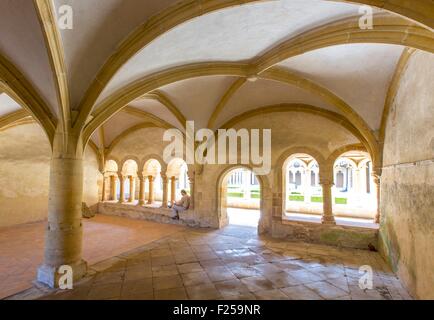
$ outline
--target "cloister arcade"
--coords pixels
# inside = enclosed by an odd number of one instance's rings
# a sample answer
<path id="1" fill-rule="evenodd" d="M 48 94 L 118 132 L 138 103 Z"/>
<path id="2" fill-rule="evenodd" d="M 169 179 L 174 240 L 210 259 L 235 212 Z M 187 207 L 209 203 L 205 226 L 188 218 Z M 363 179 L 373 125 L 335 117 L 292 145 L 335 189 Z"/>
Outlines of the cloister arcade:
<path id="1" fill-rule="evenodd" d="M 325 207 L 324 197 L 330 195 L 329 201 L 332 205 L 332 216 L 346 218 L 362 219 L 375 224 L 379 224 L 378 204 L 378 195 L 375 183 L 375 178 L 372 174 L 372 163 L 369 156 L 366 152 L 350 151 L 340 155 L 332 164 L 333 158 L 320 165 L 313 157 L 307 154 L 293 154 L 287 160 L 284 167 L 285 187 L 285 213 L 287 217 L 303 214 L 307 217 L 311 215 L 323 215 Z M 323 177 L 333 177 L 331 191 L 324 193 L 321 181 Z"/>
<path id="2" fill-rule="evenodd" d="M 190 184 L 188 176 L 188 167 L 184 160 L 180 159 L 173 159 L 167 166 L 160 163 L 161 159 L 159 160 L 148 156 L 146 159 L 140 161 L 138 157 L 124 161 L 122 165 L 122 170 L 118 171 L 118 165 L 116 160 L 107 160 L 104 171 L 104 179 L 102 193 L 102 201 L 124 204 L 132 204 L 140 206 L 148 206 L 166 208 L 178 198 L 181 190 L 185 190 L 190 193 Z"/>

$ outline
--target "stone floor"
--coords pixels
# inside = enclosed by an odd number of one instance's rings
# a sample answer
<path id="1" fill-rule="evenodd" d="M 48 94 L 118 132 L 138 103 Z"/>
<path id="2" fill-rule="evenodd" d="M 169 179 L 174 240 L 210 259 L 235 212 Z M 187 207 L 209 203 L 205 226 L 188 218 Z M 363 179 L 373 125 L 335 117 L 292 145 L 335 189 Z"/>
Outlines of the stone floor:
<path id="1" fill-rule="evenodd" d="M 96 263 L 151 242 L 184 229 L 183 227 L 172 225 L 163 225 L 151 222 L 133 220 L 99 215 L 90 220 L 84 220 L 84 230 L 83 253 L 84 258 L 90 264 Z M 43 263 L 44 241 L 46 222 L 41 222 L 4 228 L 0 228 L 0 299 L 11 295 L 31 287 L 33 281 L 36 277 L 36 269 Z"/>
<path id="2" fill-rule="evenodd" d="M 387 266 L 378 253 L 359 250 L 341 249 L 333 247 L 283 241 L 257 235 L 254 228 L 235 226 L 230 226 L 220 230 L 186 229 L 92 266 L 90 275 L 75 285 L 72 291 L 53 291 L 41 288 L 32 288 L 11 298 L 14 299 L 132 299 L 136 300 L 163 299 L 286 299 L 300 300 L 367 299 L 411 299 L 399 281 Z M 374 271 L 372 290 L 360 290 L 359 285 L 359 268 L 363 265 L 370 265 Z"/>

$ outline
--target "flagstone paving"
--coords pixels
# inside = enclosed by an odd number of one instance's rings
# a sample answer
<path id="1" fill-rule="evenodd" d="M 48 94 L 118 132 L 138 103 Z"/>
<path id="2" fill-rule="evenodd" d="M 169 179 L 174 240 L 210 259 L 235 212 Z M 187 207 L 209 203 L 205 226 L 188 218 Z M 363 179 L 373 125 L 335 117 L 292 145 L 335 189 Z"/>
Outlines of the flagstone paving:
<path id="1" fill-rule="evenodd" d="M 381 300 L 412 299 L 378 253 L 360 250 L 344 249 L 334 247 L 278 240 L 256 235 L 256 231 L 252 228 L 230 226 L 221 230 L 186 229 L 92 266 L 90 270 L 90 275 L 75 285 L 74 290 L 64 291 L 55 291 L 42 288 L 33 288 L 16 295 L 11 299 L 86 299 L 91 300 L 108 299 L 161 300 L 210 299 L 253 300 L 257 299 L 276 300 L 333 300 L 370 299 Z M 359 267 L 370 265 L 373 271 L 373 288 L 362 290 L 359 286 Z"/>

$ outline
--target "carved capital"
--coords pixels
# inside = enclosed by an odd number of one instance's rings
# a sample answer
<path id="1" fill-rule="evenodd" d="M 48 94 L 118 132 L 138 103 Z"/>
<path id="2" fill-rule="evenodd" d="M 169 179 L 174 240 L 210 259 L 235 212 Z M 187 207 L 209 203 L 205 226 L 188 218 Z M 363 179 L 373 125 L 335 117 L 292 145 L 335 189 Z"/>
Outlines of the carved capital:
<path id="1" fill-rule="evenodd" d="M 334 185 L 334 181 L 329 179 L 320 179 L 320 180 L 319 184 L 325 188 L 326 187 L 332 187 Z"/>

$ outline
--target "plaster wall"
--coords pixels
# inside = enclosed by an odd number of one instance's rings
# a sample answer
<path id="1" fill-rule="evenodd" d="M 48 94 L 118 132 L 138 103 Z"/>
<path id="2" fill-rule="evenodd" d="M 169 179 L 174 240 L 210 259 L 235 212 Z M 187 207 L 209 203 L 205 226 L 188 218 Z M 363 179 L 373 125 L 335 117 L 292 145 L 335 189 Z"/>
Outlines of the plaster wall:
<path id="1" fill-rule="evenodd" d="M 51 150 L 48 140 L 40 127 L 36 124 L 27 124 L 10 128 L 0 133 L 0 227 L 8 226 L 45 220 L 48 212 L 48 196 Z M 98 169 L 98 161 L 93 151 L 88 148 L 85 153 L 84 166 L 84 200 L 90 207 L 98 203 L 98 195 L 101 183 L 101 178 Z"/>
<path id="2" fill-rule="evenodd" d="M 434 114 L 434 55 L 417 51 L 414 53 L 402 75 L 399 87 L 392 106 L 388 120 L 384 150 L 384 166 L 381 183 L 381 212 L 382 216 L 380 236 L 381 253 L 389 260 L 392 267 L 415 297 L 423 299 L 434 299 L 434 293 Z"/>

